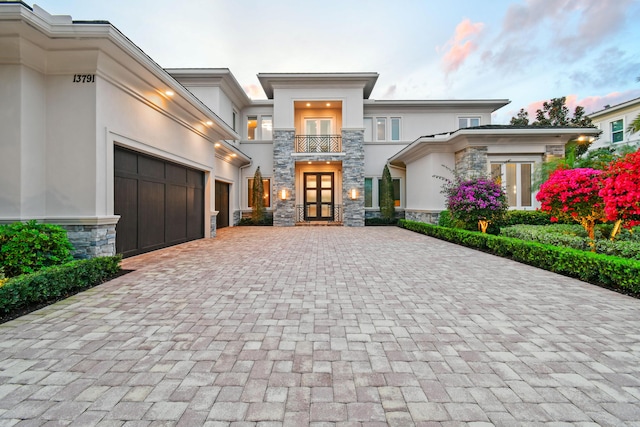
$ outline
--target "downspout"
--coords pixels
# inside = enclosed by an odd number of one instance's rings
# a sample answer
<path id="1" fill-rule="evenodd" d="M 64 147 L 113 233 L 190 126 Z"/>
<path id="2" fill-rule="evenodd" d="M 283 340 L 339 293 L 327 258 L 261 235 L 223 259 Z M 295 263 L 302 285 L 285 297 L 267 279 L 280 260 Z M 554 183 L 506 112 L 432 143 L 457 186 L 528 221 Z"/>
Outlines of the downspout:
<path id="1" fill-rule="evenodd" d="M 242 174 L 243 170 L 253 165 L 253 159 L 250 159 L 250 162 L 246 165 L 240 166 L 239 169 L 238 190 L 238 206 L 241 213 L 241 220 L 242 218 L 242 210 L 241 201 L 242 191 L 243 185 L 242 187 L 243 176 Z"/>

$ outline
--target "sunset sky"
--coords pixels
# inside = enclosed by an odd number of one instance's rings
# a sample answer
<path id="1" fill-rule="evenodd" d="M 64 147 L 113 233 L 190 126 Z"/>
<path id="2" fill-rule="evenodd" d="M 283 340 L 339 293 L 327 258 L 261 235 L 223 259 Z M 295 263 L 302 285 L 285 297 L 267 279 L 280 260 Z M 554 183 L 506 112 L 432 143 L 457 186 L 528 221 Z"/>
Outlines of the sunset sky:
<path id="1" fill-rule="evenodd" d="M 494 123 L 506 123 L 521 107 L 533 111 L 549 98 L 567 96 L 569 106 L 582 105 L 590 112 L 640 96 L 640 0 L 456 0 L 444 1 L 418 0 L 273 0 L 269 1 L 243 0 L 40 0 L 36 4 L 52 14 L 70 15 L 76 20 L 108 20 L 160 65 L 166 68 L 229 68 L 252 99 L 265 98 L 255 75 L 262 72 L 313 72 L 360 71 L 381 73 L 372 99 L 455 99 L 506 98 L 513 101 L 494 115 Z"/>

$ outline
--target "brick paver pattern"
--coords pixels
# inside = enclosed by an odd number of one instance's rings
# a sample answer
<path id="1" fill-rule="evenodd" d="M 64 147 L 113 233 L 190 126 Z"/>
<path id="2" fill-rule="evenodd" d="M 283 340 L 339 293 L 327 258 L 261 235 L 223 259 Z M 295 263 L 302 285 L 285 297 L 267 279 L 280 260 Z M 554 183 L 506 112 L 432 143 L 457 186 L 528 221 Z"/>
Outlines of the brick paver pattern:
<path id="1" fill-rule="evenodd" d="M 220 230 L 217 238 L 200 240 L 124 260 L 123 267 L 135 271 L 53 305 L 0 326 L 0 426 L 76 425 L 81 426 L 283 426 L 540 425 L 640 425 L 640 301 L 593 285 L 393 227 L 244 227 Z"/>

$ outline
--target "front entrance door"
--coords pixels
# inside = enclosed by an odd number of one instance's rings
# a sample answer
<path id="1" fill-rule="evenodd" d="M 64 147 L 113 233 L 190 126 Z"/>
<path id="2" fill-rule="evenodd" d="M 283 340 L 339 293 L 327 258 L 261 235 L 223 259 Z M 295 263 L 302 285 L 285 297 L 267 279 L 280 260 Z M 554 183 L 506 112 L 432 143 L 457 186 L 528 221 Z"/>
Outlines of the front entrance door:
<path id="1" fill-rule="evenodd" d="M 325 172 L 321 173 L 304 173 L 304 195 L 305 217 L 305 221 L 329 221 L 333 219 L 334 187 L 334 174 L 331 172 Z"/>

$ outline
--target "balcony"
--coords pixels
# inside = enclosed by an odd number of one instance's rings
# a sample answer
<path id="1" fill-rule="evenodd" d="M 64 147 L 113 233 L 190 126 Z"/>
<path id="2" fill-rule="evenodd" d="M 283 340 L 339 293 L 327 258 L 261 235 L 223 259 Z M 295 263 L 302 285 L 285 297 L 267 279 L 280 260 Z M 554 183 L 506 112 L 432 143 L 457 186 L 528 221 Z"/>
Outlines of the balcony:
<path id="1" fill-rule="evenodd" d="M 341 152 L 341 135 L 295 135 L 295 152 L 300 153 L 336 153 Z"/>

